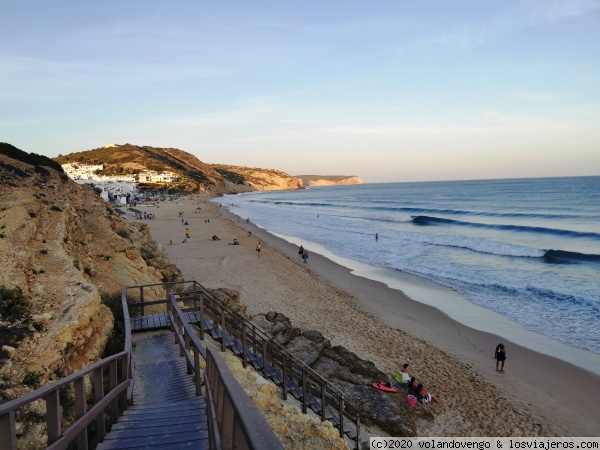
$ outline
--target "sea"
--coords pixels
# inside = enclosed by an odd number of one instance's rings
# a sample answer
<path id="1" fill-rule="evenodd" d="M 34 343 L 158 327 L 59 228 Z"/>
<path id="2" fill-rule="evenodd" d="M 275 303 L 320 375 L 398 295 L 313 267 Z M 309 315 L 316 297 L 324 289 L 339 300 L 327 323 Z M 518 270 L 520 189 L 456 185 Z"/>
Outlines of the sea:
<path id="1" fill-rule="evenodd" d="M 226 196 L 216 200 L 235 214 L 293 242 L 307 242 L 306 248 L 311 251 L 310 244 L 347 260 L 421 277 L 456 291 L 469 303 L 497 313 L 528 331 L 581 351 L 600 354 L 600 177 L 573 177 L 569 178 L 551 178 L 366 184 L 350 186 L 313 187 L 302 190 L 248 193 Z"/>

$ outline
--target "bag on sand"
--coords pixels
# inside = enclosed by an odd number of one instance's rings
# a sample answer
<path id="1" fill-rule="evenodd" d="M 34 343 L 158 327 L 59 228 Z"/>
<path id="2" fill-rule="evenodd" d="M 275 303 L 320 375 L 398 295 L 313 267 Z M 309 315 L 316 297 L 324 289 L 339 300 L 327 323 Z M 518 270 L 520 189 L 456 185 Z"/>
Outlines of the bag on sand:
<path id="1" fill-rule="evenodd" d="M 410 407 L 415 407 L 417 404 L 417 398 L 414 396 L 409 394 L 409 395 L 406 396 L 406 402 L 408 403 Z"/>

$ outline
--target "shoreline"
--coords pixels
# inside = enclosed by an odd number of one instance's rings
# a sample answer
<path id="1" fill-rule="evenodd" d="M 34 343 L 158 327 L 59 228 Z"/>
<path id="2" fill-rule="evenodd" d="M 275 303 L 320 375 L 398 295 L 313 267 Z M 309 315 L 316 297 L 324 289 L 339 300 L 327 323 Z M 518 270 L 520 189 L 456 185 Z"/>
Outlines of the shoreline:
<path id="1" fill-rule="evenodd" d="M 500 314 L 469 302 L 459 293 L 453 289 L 422 277 L 398 270 L 370 265 L 335 255 L 318 244 L 310 243 L 269 231 L 258 225 L 268 233 L 296 246 L 303 244 L 312 248 L 312 251 L 349 270 L 353 276 L 385 284 L 388 288 L 399 291 L 412 301 L 432 307 L 440 314 L 446 315 L 463 326 L 479 331 L 499 336 L 513 336 L 511 342 L 519 346 L 547 356 L 555 358 L 589 372 L 600 377 L 600 355 L 579 349 L 573 348 L 542 335 L 527 330 L 517 323 Z"/>
<path id="2" fill-rule="evenodd" d="M 538 418 L 546 433 L 575 436 L 596 435 L 600 427 L 600 419 L 595 416 L 597 407 L 590 394 L 600 388 L 600 377 L 564 361 L 522 347 L 505 338 L 467 327 L 435 308 L 413 300 L 400 291 L 383 283 L 351 274 L 352 270 L 309 250 L 310 258 L 304 269 L 313 278 L 346 295 L 339 307 L 357 311 L 364 322 L 377 321 L 380 325 L 374 325 L 383 336 L 364 336 L 347 326 L 341 328 L 323 320 L 324 329 L 318 329 L 336 345 L 344 345 L 362 357 L 373 361 L 382 370 L 391 374 L 407 359 L 418 376 L 423 373 L 423 380 L 447 405 L 434 407 L 443 410 L 441 415 L 436 414 L 436 421 L 445 431 L 426 425 L 418 426 L 425 434 L 438 435 L 451 432 L 447 413 L 458 410 L 472 422 L 478 420 L 468 411 L 462 411 L 460 386 L 453 380 L 445 385 L 443 381 L 463 373 L 474 382 L 468 389 L 478 389 L 478 404 L 483 408 L 494 408 L 500 400 L 492 398 L 496 393 L 478 385 L 482 380 L 498 390 L 505 402 L 516 405 L 518 410 Z M 287 314 L 297 327 L 310 328 L 310 317 L 332 314 L 324 306 L 311 302 L 308 318 L 293 309 L 293 304 L 285 307 L 281 301 L 263 298 L 260 284 L 269 281 L 263 278 L 248 285 L 230 273 L 220 273 L 236 255 L 231 254 L 233 247 L 221 248 L 220 256 L 211 250 L 219 243 L 210 241 L 210 234 L 201 238 L 199 255 L 184 258 L 180 249 L 191 250 L 189 244 L 170 246 L 164 234 L 159 233 L 155 223 L 149 223 L 154 238 L 165 246 L 173 262 L 179 266 L 189 279 L 191 272 L 198 273 L 199 258 L 208 258 L 200 264 L 213 279 L 208 281 L 199 275 L 197 280 L 208 288 L 227 287 L 240 291 L 243 303 L 248 298 L 257 303 L 249 308 L 252 314 L 274 310 Z M 240 220 L 226 208 L 211 203 L 208 197 L 202 195 L 202 217 L 192 216 L 194 227 L 204 235 L 211 230 L 225 240 L 238 229 L 237 235 L 245 251 L 256 264 L 253 243 L 259 238 L 263 244 L 262 265 L 265 253 L 275 251 L 302 268 L 302 260 L 298 261 L 297 246 L 253 224 Z M 506 344 L 508 352 L 505 375 L 496 373 L 492 352 L 500 340 Z M 377 348 L 377 340 L 381 345 L 404 337 L 401 347 L 415 347 L 413 357 L 410 348 L 401 351 Z M 528 429 L 508 410 L 513 429 L 535 434 L 535 424 Z M 462 365 L 438 379 L 439 364 L 452 367 L 455 359 Z M 179 206 L 190 220 L 197 203 L 189 200 Z M 210 217 L 213 222 L 203 230 L 197 218 Z M 486 428 L 486 418 L 482 423 L 472 425 L 473 429 Z M 494 429 L 506 433 L 506 426 L 498 424 Z M 430 354 L 433 360 L 435 352 L 438 361 L 424 362 Z M 173 214 L 169 220 L 177 225 L 178 218 Z M 282 284 L 278 281 L 269 287 L 278 289 Z M 403 352 L 402 359 L 394 354 Z M 474 409 L 463 401 L 465 408 Z M 249 231 L 253 236 L 242 237 Z"/>

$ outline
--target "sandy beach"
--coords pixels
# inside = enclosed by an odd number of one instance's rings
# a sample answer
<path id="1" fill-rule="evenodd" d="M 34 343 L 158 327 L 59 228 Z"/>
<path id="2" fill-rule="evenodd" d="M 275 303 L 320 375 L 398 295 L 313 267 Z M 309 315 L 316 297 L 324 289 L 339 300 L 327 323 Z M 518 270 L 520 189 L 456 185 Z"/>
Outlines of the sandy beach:
<path id="1" fill-rule="evenodd" d="M 422 421 L 417 424 L 419 436 L 600 436 L 600 418 L 596 396 L 600 386 L 600 377 L 576 366 L 517 345 L 505 336 L 497 336 L 464 326 L 434 308 L 412 300 L 401 292 L 382 283 L 353 275 L 350 270 L 311 251 L 306 265 L 297 254 L 297 247 L 231 214 L 223 207 L 212 204 L 207 196 L 196 196 L 179 203 L 163 202 L 158 209 L 151 208 L 157 219 L 147 221 L 153 237 L 165 247 L 173 263 L 181 269 L 186 279 L 194 279 L 208 288 L 228 288 L 237 290 L 250 315 L 275 311 L 285 314 L 298 328 L 319 330 L 334 345 L 341 345 L 363 358 L 374 362 L 378 368 L 391 375 L 407 361 L 417 380 L 440 399 L 440 403 L 428 406 L 436 418 L 432 421 Z M 505 342 L 508 354 L 505 374 L 496 373 L 493 352 L 498 342 Z M 185 228 L 181 223 L 180 211 L 190 227 L 190 237 L 184 244 Z M 237 246 L 227 245 L 235 238 L 241 243 Z M 255 249 L 259 241 L 261 245 L 260 255 Z M 221 240 L 210 240 L 216 234 Z"/>

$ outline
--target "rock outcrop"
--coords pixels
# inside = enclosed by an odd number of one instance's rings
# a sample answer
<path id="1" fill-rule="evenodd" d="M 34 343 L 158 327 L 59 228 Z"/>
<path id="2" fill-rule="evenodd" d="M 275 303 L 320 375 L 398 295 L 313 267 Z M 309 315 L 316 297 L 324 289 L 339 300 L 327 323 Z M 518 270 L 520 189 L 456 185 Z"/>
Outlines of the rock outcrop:
<path id="1" fill-rule="evenodd" d="M 334 346 L 317 331 L 305 330 L 293 327 L 289 319 L 281 313 L 271 312 L 253 317 L 253 322 L 294 355 L 344 392 L 349 403 L 359 408 L 365 416 L 365 424 L 375 425 L 392 436 L 416 436 L 416 420 L 421 419 L 430 420 L 430 414 L 424 407 L 415 411 L 408 407 L 402 394 L 390 394 L 374 389 L 370 384 L 375 381 L 386 380 L 387 376 L 371 362 L 363 360 L 355 354 L 340 346 Z"/>
<path id="2" fill-rule="evenodd" d="M 163 249 L 151 239 L 147 226 L 127 223 L 118 217 L 90 186 L 79 186 L 54 169 L 28 164 L 0 154 L 0 296 L 0 348 L 5 348 L 0 354 L 0 403 L 15 398 L 52 380 L 76 371 L 100 358 L 113 325 L 112 313 L 101 301 L 101 295 L 118 293 L 123 286 L 179 280 L 180 272 L 169 261 Z"/>

